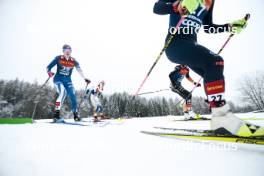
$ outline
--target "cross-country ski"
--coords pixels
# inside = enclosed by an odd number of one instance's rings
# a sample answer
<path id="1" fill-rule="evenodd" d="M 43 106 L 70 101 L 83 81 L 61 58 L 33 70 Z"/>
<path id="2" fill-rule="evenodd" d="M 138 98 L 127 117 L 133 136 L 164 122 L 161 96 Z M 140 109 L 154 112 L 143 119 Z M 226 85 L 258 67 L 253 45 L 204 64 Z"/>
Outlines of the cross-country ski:
<path id="1" fill-rule="evenodd" d="M 149 1 L 135 0 L 131 1 L 113 0 L 109 1 L 55 0 L 24 0 L 18 1 L 0 0 L 0 59 L 2 68 L 0 75 L 0 176 L 88 176 L 135 176 L 139 175 L 158 176 L 182 175 L 187 176 L 249 176 L 264 176 L 264 146 L 264 85 L 263 34 L 264 24 L 262 19 L 264 3 L 260 0 L 251 1 L 225 0 L 157 0 Z"/>

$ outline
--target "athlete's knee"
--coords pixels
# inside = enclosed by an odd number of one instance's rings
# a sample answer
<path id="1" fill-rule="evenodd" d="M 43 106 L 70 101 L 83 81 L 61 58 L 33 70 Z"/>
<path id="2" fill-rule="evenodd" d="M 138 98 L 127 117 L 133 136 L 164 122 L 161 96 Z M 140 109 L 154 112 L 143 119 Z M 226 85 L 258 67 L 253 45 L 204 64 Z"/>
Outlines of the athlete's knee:
<path id="1" fill-rule="evenodd" d="M 223 58 L 219 55 L 215 55 L 209 60 L 209 64 L 208 62 L 207 67 L 218 69 L 223 69 L 224 65 L 224 62 Z"/>
<path id="2" fill-rule="evenodd" d="M 180 95 L 183 99 L 187 100 L 190 99 L 191 95 L 191 93 L 182 87 L 182 89 L 180 91 Z"/>

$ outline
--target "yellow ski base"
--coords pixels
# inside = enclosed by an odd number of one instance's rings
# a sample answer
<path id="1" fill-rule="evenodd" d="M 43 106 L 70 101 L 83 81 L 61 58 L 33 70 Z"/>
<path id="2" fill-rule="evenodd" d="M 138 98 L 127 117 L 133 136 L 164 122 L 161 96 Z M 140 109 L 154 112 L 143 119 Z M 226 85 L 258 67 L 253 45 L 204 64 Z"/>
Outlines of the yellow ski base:
<path id="1" fill-rule="evenodd" d="M 199 140 L 214 141 L 223 142 L 227 142 L 240 143 L 249 144 L 264 145 L 264 138 L 262 139 L 252 138 L 254 139 L 249 138 L 230 136 L 232 137 L 226 136 L 205 136 L 199 135 L 201 136 L 195 135 L 188 135 L 172 133 L 159 133 L 153 132 L 141 131 L 141 132 L 146 134 L 159 136 L 164 137 L 169 137 L 181 139 Z"/>

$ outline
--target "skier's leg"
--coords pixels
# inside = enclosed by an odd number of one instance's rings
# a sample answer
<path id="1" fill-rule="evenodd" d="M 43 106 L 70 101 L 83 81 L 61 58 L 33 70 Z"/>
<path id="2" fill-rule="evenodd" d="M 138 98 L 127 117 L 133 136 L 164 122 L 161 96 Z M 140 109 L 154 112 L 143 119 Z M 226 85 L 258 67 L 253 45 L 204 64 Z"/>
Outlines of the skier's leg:
<path id="1" fill-rule="evenodd" d="M 186 65 L 189 67 L 198 74 L 204 78 L 208 82 L 224 79 L 223 72 L 223 61 L 222 57 L 216 54 L 215 54 L 208 49 L 203 46 L 193 42 L 182 40 L 178 40 L 177 42 L 173 42 L 172 45 L 170 45 L 166 51 L 167 56 L 172 62 Z"/>
<path id="2" fill-rule="evenodd" d="M 93 114 L 94 120 L 95 122 L 99 121 L 98 117 L 98 113 L 96 112 L 98 111 L 97 106 L 97 97 L 95 95 L 91 94 L 89 98 L 90 105 L 92 106 L 93 110 Z"/>
<path id="3" fill-rule="evenodd" d="M 179 84 L 177 85 L 176 85 L 172 87 L 171 86 L 172 91 L 176 93 L 182 97 L 185 101 L 183 104 L 183 111 L 185 119 L 190 119 L 195 118 L 195 114 L 192 111 L 192 94 Z"/>
<path id="4" fill-rule="evenodd" d="M 167 49 L 166 53 L 169 59 L 173 62 L 188 65 L 190 68 L 195 67 L 203 70 L 204 72 L 205 91 L 208 97 L 209 102 L 212 110 L 212 115 L 211 128 L 214 130 L 218 130 L 227 132 L 235 135 L 242 136 L 251 136 L 264 135 L 264 128 L 254 125 L 248 123 L 239 119 L 231 112 L 229 107 L 226 103 L 224 95 L 225 91 L 225 84 L 223 72 L 224 68 L 224 62 L 221 56 L 215 54 L 206 48 L 198 44 L 187 41 L 180 40 L 177 42 L 173 42 L 173 44 Z"/>
<path id="5" fill-rule="evenodd" d="M 77 101 L 74 87 L 72 83 L 73 82 L 67 82 L 65 83 L 64 83 L 66 91 L 71 101 L 71 106 L 72 112 L 77 112 Z"/>
<path id="6" fill-rule="evenodd" d="M 192 93 L 188 91 L 186 90 L 187 92 L 185 93 L 185 101 L 183 105 L 183 108 L 185 119 L 193 119 L 197 116 L 196 115 L 192 110 Z M 187 93 L 188 92 L 188 95 L 186 93 Z"/>
<path id="7" fill-rule="evenodd" d="M 194 71 L 196 73 L 203 78 L 205 74 L 204 73 L 203 69 L 195 67 L 194 68 L 193 66 L 189 68 Z"/>
<path id="8" fill-rule="evenodd" d="M 59 82 L 57 82 L 56 84 L 55 82 L 55 87 L 58 94 L 58 96 L 56 100 L 55 106 L 55 110 L 60 110 L 66 97 L 66 91 L 64 86 L 63 83 Z"/>
<path id="9" fill-rule="evenodd" d="M 216 102 L 224 102 L 224 86 L 225 88 L 223 71 L 224 67 L 224 62 L 221 56 L 215 54 L 208 49 L 196 43 L 182 40 L 177 41 L 179 42 L 174 42 L 172 46 L 167 49 L 166 53 L 169 59 L 173 62 L 184 64 L 188 66 L 204 78 L 206 92 L 210 102 L 211 106 Z M 215 91 L 209 91 L 213 89 Z M 215 100 L 211 102 L 210 100 Z M 214 98 L 217 97 L 218 99 Z"/>
<path id="10" fill-rule="evenodd" d="M 191 93 L 188 91 L 183 87 L 181 86 L 183 85 L 178 84 L 176 85 L 172 87 L 171 86 L 171 90 L 179 95 L 184 99 L 188 101 L 189 97 L 191 97 Z"/>
<path id="11" fill-rule="evenodd" d="M 55 103 L 55 110 L 53 118 L 54 118 L 54 122 L 63 122 L 63 118 L 60 117 L 60 110 L 66 97 L 66 91 L 64 86 L 63 83 L 59 82 L 55 82 L 54 84 L 57 92 L 58 94 L 58 96 Z"/>
<path id="12" fill-rule="evenodd" d="M 77 121 L 81 121 L 81 119 L 78 114 L 77 111 L 77 100 L 75 90 L 73 85 L 71 81 L 67 82 L 65 82 L 64 85 L 67 93 L 70 98 L 71 102 L 71 108 L 74 115 L 74 120 Z"/>

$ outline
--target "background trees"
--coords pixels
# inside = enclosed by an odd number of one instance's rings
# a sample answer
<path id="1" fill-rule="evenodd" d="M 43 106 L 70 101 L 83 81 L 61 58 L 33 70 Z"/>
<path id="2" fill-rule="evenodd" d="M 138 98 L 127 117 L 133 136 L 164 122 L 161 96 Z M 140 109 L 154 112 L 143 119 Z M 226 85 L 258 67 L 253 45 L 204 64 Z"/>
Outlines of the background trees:
<path id="1" fill-rule="evenodd" d="M 240 89 L 239 89 L 242 96 L 242 99 L 249 104 L 252 108 L 253 109 L 260 110 L 264 110 L 264 73 L 262 70 L 261 72 L 257 72 L 252 74 L 243 75 L 240 81 Z"/>
<path id="2" fill-rule="evenodd" d="M 35 103 L 39 102 L 36 113 L 36 119 L 47 118 L 52 118 L 53 105 L 55 100 L 56 94 L 55 89 L 49 86 L 40 89 L 41 86 L 36 82 L 34 83 L 29 83 L 17 79 L 13 80 L 0 80 L 0 117 L 31 117 Z M 109 95 L 105 95 L 101 98 L 105 114 L 110 117 L 150 117 L 157 116 L 178 115 L 182 115 L 181 103 L 179 103 L 179 99 L 175 97 L 167 99 L 163 97 L 145 98 L 147 97 L 135 97 L 125 92 L 123 93 L 116 93 Z M 244 102 L 238 106 L 232 102 L 228 102 L 234 112 L 247 112 L 257 110 L 264 110 L 264 72 L 261 73 L 248 75 L 241 78 L 241 84 L 238 84 L 240 93 L 241 93 Z M 210 113 L 208 104 L 205 102 L 203 97 L 193 97 L 193 111 L 199 114 L 206 114 Z M 89 107 L 88 103 L 84 101 L 80 107 L 81 116 L 84 117 L 92 115 L 91 107 Z M 68 97 L 62 110 L 62 117 L 69 118 L 73 115 L 70 111 L 70 103 Z M 83 90 L 77 91 L 78 102 L 81 102 Z"/>

